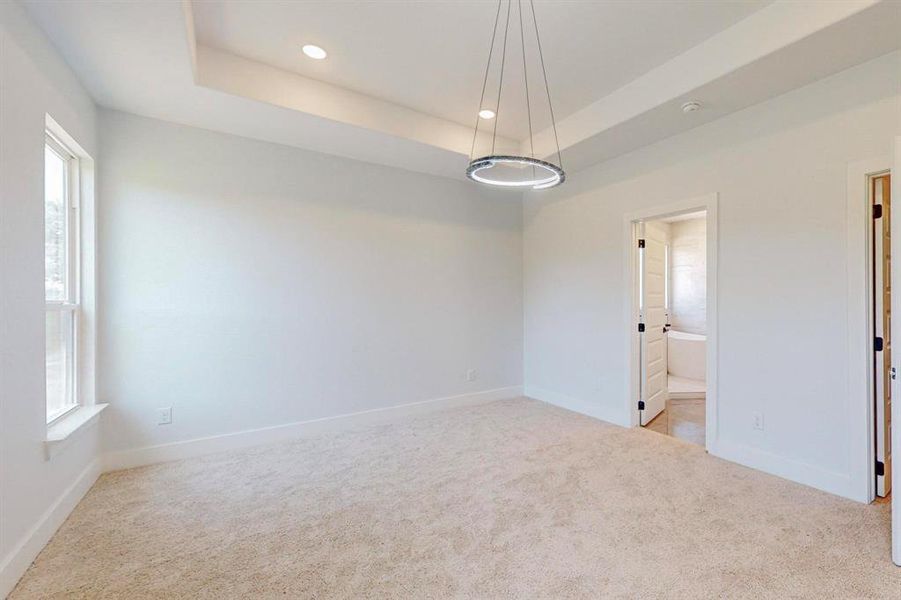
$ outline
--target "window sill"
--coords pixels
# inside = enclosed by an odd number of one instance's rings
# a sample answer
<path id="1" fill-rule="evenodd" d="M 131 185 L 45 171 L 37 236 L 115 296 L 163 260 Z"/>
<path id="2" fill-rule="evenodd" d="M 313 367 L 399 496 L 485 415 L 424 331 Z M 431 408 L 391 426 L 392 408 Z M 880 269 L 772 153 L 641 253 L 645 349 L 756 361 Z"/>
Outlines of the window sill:
<path id="1" fill-rule="evenodd" d="M 81 406 L 48 426 L 44 444 L 46 459 L 50 459 L 59 453 L 79 432 L 83 431 L 97 423 L 100 414 L 109 404 L 95 404 L 88 406 Z"/>

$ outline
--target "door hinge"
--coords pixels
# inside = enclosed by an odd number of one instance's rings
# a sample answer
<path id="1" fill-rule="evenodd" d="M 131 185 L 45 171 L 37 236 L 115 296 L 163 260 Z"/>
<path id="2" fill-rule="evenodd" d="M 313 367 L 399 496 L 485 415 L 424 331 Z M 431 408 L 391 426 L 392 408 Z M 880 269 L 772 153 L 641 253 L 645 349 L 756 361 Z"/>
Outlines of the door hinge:
<path id="1" fill-rule="evenodd" d="M 881 461 L 876 461 L 876 466 L 875 464 L 876 470 L 876 475 L 879 476 L 884 476 L 885 472 L 885 466 L 883 462 Z"/>
<path id="2" fill-rule="evenodd" d="M 875 351 L 883 351 L 884 343 L 883 338 L 881 337 L 876 337 L 874 343 L 874 347 Z"/>
<path id="3" fill-rule="evenodd" d="M 873 207 L 873 217 L 874 219 L 878 219 L 882 217 L 883 213 L 883 208 L 882 204 L 875 204 Z"/>
<path id="4" fill-rule="evenodd" d="M 639 401 L 638 404 L 638 409 L 641 410 L 645 410 L 645 402 L 643 401 Z"/>
<path id="5" fill-rule="evenodd" d="M 641 333 L 645 332 L 645 324 L 643 323 L 638 323 L 638 332 Z"/>
<path id="6" fill-rule="evenodd" d="M 638 239 L 638 247 L 641 248 L 645 248 L 645 239 Z"/>
<path id="7" fill-rule="evenodd" d="M 897 378 L 897 372 L 895 367 L 891 367 L 890 370 L 890 377 L 892 380 L 896 380 Z"/>

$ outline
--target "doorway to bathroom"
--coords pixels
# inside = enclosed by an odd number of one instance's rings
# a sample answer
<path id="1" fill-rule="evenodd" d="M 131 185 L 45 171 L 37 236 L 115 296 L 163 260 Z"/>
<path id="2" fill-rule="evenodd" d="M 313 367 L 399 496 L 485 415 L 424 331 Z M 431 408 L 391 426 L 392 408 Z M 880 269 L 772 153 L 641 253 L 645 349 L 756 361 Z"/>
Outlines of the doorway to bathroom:
<path id="1" fill-rule="evenodd" d="M 630 292 L 630 338 L 632 347 L 630 402 L 633 408 L 633 425 L 709 448 L 716 425 L 715 394 L 710 382 L 715 380 L 715 295 L 715 232 L 716 196 L 707 197 L 627 217 L 630 245 L 628 265 L 632 285 Z"/>

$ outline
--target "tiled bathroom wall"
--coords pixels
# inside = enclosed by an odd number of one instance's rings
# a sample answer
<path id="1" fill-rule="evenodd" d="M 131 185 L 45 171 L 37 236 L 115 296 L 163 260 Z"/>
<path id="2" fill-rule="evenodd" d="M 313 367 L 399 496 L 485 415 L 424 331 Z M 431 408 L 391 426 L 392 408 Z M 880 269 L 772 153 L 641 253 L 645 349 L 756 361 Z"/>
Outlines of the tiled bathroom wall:
<path id="1" fill-rule="evenodd" d="M 701 218 L 679 221 L 671 223 L 670 237 L 671 251 L 671 309 L 670 322 L 675 330 L 693 333 L 706 334 L 706 218 Z"/>

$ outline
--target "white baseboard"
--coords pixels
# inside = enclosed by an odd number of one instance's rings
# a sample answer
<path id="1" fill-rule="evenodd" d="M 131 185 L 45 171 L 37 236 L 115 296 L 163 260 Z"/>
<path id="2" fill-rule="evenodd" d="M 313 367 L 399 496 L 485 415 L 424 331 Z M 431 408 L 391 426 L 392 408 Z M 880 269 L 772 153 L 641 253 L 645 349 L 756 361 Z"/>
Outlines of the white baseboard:
<path id="1" fill-rule="evenodd" d="M 107 453 L 103 458 L 104 472 L 176 460 L 218 452 L 289 440 L 309 435 L 341 430 L 356 426 L 388 422 L 401 417 L 432 412 L 448 408 L 482 403 L 521 396 L 523 392 L 522 386 L 511 386 L 491 390 L 423 401 L 335 416 L 213 436 L 154 446 Z"/>
<path id="2" fill-rule="evenodd" d="M 525 396 L 563 408 L 602 420 L 607 422 L 625 427 L 631 427 L 627 420 L 630 415 L 624 414 L 618 414 L 606 407 L 601 407 L 555 392 L 532 385 L 526 384 L 524 388 Z"/>
<path id="3" fill-rule="evenodd" d="M 866 490 L 855 490 L 849 475 L 788 458 L 763 450 L 733 443 L 725 442 L 719 439 L 709 449 L 710 454 L 726 460 L 843 497 L 860 502 L 867 503 Z M 632 427 L 625 421 L 623 416 L 562 394 L 526 384 L 523 389 L 525 396 L 624 427 Z"/>
<path id="4" fill-rule="evenodd" d="M 75 480 L 48 509 L 34 526 L 14 548 L 0 563 L 0 598 L 5 598 L 13 589 L 20 578 L 71 512 L 97 480 L 101 473 L 101 460 L 95 459 L 81 472 Z"/>
<path id="5" fill-rule="evenodd" d="M 869 503 L 865 490 L 854 490 L 851 477 L 847 474 L 828 470 L 821 467 L 775 454 L 767 451 L 718 439 L 708 451 L 711 455 L 786 479 L 859 502 Z"/>
<path id="6" fill-rule="evenodd" d="M 433 412 L 449 408 L 478 404 L 525 395 L 538 400 L 615 424 L 626 426 L 610 411 L 564 395 L 533 386 L 511 386 L 486 391 L 423 401 L 318 419 L 106 454 L 90 463 L 44 514 L 38 522 L 0 563 L 0 599 L 8 595 L 32 562 L 95 482 L 102 472 L 192 457 L 217 452 L 294 439 L 308 435 L 343 430 L 357 426 L 389 422 L 403 417 Z M 864 502 L 868 501 L 853 490 L 849 476 L 799 461 L 791 460 L 762 450 L 718 440 L 710 452 L 715 456 L 854 500 Z"/>
<path id="7" fill-rule="evenodd" d="M 423 401 L 277 426 L 213 436 L 174 443 L 105 454 L 91 462 L 43 515 L 38 522 L 0 563 L 0 598 L 5 598 L 14 588 L 18 581 L 65 520 L 103 472 L 192 457 L 222 451 L 294 439 L 307 435 L 342 430 L 363 425 L 384 423 L 408 416 L 433 412 L 449 408 L 480 404 L 497 400 L 523 396 L 523 386 L 511 386 L 503 388 Z"/>

